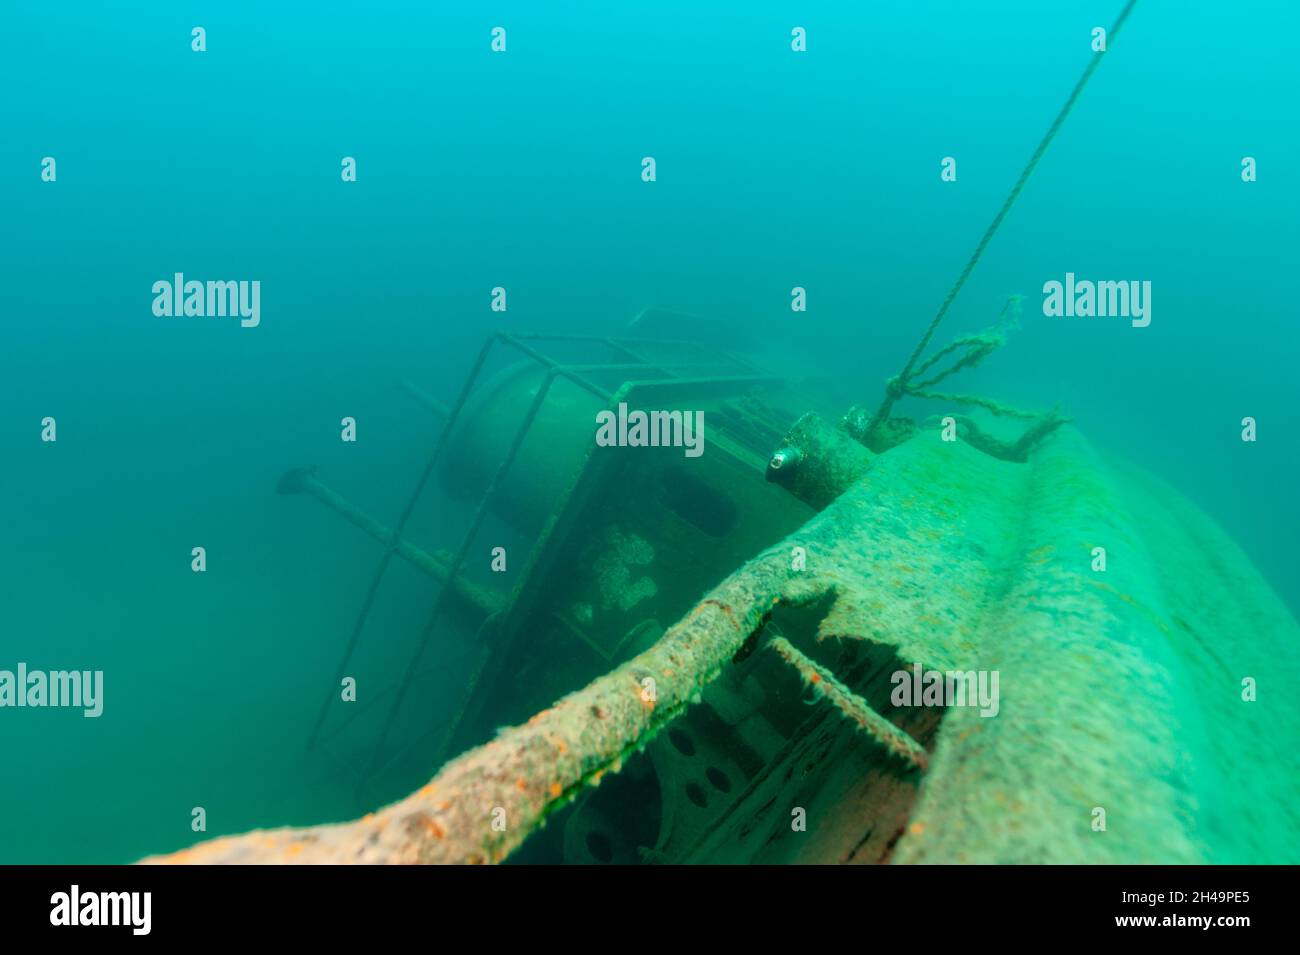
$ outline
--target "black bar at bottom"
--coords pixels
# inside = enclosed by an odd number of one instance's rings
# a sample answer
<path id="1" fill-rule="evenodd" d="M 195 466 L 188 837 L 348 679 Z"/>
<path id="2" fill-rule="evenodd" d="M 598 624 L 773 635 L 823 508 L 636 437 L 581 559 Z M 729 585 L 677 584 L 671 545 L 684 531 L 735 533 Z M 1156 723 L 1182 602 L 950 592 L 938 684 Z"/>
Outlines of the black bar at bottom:
<path id="1" fill-rule="evenodd" d="M 0 867 L 0 931 L 8 944 L 34 936 L 75 938 L 81 944 L 154 938 L 171 942 L 276 941 L 337 945 L 351 939 L 398 948 L 419 939 L 436 949 L 478 947 L 510 936 L 535 946 L 607 944 L 639 937 L 652 951 L 678 947 L 683 934 L 735 943 L 778 930 L 811 945 L 850 939 L 867 950 L 879 943 L 944 946 L 955 941 L 972 944 L 1130 936 L 1147 944 L 1196 936 L 1231 945 L 1262 930 L 1277 933 L 1290 922 L 1292 871 L 1285 867 L 745 867 L 551 868 L 508 866 L 496 868 L 200 867 Z"/>

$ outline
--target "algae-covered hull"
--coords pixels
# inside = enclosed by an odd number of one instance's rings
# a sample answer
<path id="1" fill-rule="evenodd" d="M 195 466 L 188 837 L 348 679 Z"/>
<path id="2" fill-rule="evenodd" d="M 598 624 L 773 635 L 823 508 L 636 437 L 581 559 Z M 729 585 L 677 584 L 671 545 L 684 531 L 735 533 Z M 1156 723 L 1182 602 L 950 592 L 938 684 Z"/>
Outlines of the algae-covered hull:
<path id="1" fill-rule="evenodd" d="M 159 862 L 344 861 L 499 862 L 529 844 L 548 817 L 570 834 L 562 843 L 582 860 L 728 862 L 1271 862 L 1296 858 L 1300 821 L 1292 804 L 1297 706 L 1288 689 L 1300 672 L 1300 627 L 1236 545 L 1197 508 L 1161 481 L 1127 466 L 1106 464 L 1077 431 L 1064 427 L 1022 463 L 999 460 L 930 429 L 874 458 L 867 472 L 807 523 L 723 579 L 653 646 L 498 737 L 457 757 L 410 797 L 353 823 L 218 839 Z M 638 783 L 624 788 L 600 806 L 622 769 Z"/>

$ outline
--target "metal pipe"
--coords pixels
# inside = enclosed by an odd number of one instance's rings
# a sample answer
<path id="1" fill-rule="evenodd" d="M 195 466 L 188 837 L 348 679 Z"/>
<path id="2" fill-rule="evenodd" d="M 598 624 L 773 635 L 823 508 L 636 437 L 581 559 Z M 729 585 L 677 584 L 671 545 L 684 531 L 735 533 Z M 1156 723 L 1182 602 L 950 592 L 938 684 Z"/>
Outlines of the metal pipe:
<path id="1" fill-rule="evenodd" d="M 528 433 L 556 378 L 565 374 L 565 368 L 551 367 L 539 387 L 503 461 L 499 465 L 484 493 L 456 554 L 451 558 L 450 571 L 454 576 L 458 573 L 502 483 L 504 477 L 509 471 Z M 375 746 L 367 770 L 367 776 L 372 773 L 394 724 L 421 658 L 436 627 L 446 601 L 448 589 L 444 588 L 435 600 L 430 616 L 423 630 L 414 656 L 410 662 L 397 692 L 397 696 Z"/>
<path id="2" fill-rule="evenodd" d="M 446 427 L 441 432 L 432 453 L 426 462 L 394 530 L 394 534 L 399 538 L 422 492 L 440 459 L 448 438 L 484 365 L 492 347 L 501 337 L 499 333 L 490 336 L 481 349 L 454 405 Z M 350 659 L 354 653 L 394 551 L 391 544 L 385 551 L 370 582 L 364 602 L 355 622 L 342 658 L 337 669 L 335 680 L 327 690 L 307 744 L 309 750 L 313 748 L 330 709 L 336 688 L 346 672 Z"/>
<path id="3" fill-rule="evenodd" d="M 504 731 L 494 741 L 466 753 L 444 767 L 433 781 L 405 800 L 356 822 L 305 829 L 286 829 L 218 840 L 148 862 L 461 862 L 499 862 L 550 814 L 608 772 L 616 772 L 637 747 L 679 716 L 708 683 L 719 674 L 771 610 L 777 598 L 799 604 L 808 597 L 786 596 L 793 573 L 784 544 L 770 549 L 723 581 L 651 648 L 534 717 L 527 725 Z M 498 830 L 490 824 L 495 812 L 509 823 Z"/>
<path id="4" fill-rule="evenodd" d="M 492 591 L 459 577 L 452 577 L 453 556 L 441 551 L 431 553 L 396 535 L 394 531 L 372 517 L 319 480 L 310 469 L 295 469 L 288 472 L 281 478 L 277 490 L 283 494 L 308 493 L 334 511 L 438 582 L 450 586 L 452 594 L 463 604 L 487 616 L 501 609 L 503 599 Z"/>
<path id="5" fill-rule="evenodd" d="M 443 402 L 430 395 L 418 386 L 408 380 L 404 379 L 399 382 L 403 390 L 443 422 L 449 419 L 451 414 L 451 408 Z"/>

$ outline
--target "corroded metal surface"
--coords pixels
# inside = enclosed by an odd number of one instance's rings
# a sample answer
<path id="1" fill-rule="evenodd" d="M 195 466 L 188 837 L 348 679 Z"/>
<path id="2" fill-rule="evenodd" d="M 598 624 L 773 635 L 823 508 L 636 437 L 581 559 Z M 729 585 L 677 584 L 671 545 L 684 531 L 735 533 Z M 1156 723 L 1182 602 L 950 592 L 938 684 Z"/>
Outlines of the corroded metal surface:
<path id="1" fill-rule="evenodd" d="M 775 637 L 767 644 L 793 667 L 807 686 L 817 695 L 827 699 L 840 713 L 865 734 L 917 768 L 922 770 L 928 767 L 928 754 L 918 742 L 888 721 L 842 683 L 828 670 L 805 655 L 783 637 Z"/>
<path id="2" fill-rule="evenodd" d="M 681 712 L 740 647 L 770 609 L 790 572 L 784 552 L 776 549 L 727 579 L 649 650 L 495 740 L 450 762 L 430 783 L 406 799 L 378 813 L 349 824 L 264 832 L 213 841 L 156 861 L 209 863 L 264 862 L 499 862 L 553 811 L 610 771 L 617 771 L 626 757 Z"/>

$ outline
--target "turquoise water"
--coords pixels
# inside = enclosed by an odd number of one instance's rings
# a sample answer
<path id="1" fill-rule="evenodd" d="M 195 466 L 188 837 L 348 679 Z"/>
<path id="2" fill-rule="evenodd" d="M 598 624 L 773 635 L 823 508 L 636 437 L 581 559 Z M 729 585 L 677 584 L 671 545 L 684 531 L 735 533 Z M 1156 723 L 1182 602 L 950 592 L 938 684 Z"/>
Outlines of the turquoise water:
<path id="1" fill-rule="evenodd" d="M 1119 2 L 957 4 L 919 1 L 875 4 L 496 4 L 489 12 L 428 3 L 268 9 L 265 3 L 17 6 L 0 32 L 0 258 L 7 310 L 0 365 L 0 665 L 104 670 L 104 716 L 90 721 L 72 710 L 0 709 L 0 862 L 121 862 L 190 844 L 192 807 L 206 808 L 209 834 L 346 817 L 392 799 L 435 768 L 417 765 L 361 798 L 347 776 L 304 745 L 382 549 L 314 504 L 273 493 L 284 469 L 315 464 L 339 492 L 394 524 L 437 431 L 397 385 L 403 378 L 450 402 L 484 338 L 493 328 L 611 334 L 650 303 L 709 316 L 765 361 L 838 377 L 840 390 L 870 405 L 899 368 L 1091 55 L 1089 30 L 1114 20 Z M 938 339 L 990 325 L 1010 293 L 1027 295 L 1021 331 L 960 388 L 1035 408 L 1060 402 L 1093 441 L 1166 477 L 1230 530 L 1292 609 L 1300 608 L 1295 481 L 1295 230 L 1300 194 L 1290 163 L 1300 151 L 1293 42 L 1300 15 L 1289 2 L 1222 4 L 1142 1 L 953 308 Z M 404 566 L 387 578 L 372 621 L 363 680 L 397 679 L 428 613 L 434 586 Z M 1069 271 L 1083 278 L 1152 281 L 1152 323 L 1044 317 L 1041 286 Z M 261 322 L 155 316 L 151 286 L 174 275 L 261 281 Z M 427 495 L 411 520 L 412 537 L 454 547 L 465 508 Z M 453 649 L 428 658 L 429 721 L 443 720 L 466 661 Z M 508 314 L 490 311 L 492 287 L 508 288 Z M 357 418 L 359 441 L 339 441 L 341 417 Z M 791 287 L 808 289 L 808 312 L 790 311 Z M 1241 181 L 1242 156 L 1258 158 L 1258 182 Z M 193 546 L 207 547 L 207 573 L 190 572 Z M 808 52 L 791 52 L 791 27 L 807 28 Z M 1260 422 L 1257 443 L 1239 440 L 1245 415 Z M 507 28 L 507 53 L 492 54 L 490 29 Z M 342 157 L 357 158 L 357 182 L 340 181 Z M 940 181 L 942 157 L 957 158 L 957 182 Z M 641 181 L 642 157 L 656 157 L 657 182 Z M 191 51 L 192 27 L 207 29 L 207 52 Z M 57 442 L 40 440 L 45 416 L 57 419 Z M 42 158 L 56 159 L 57 180 L 42 182 Z"/>

